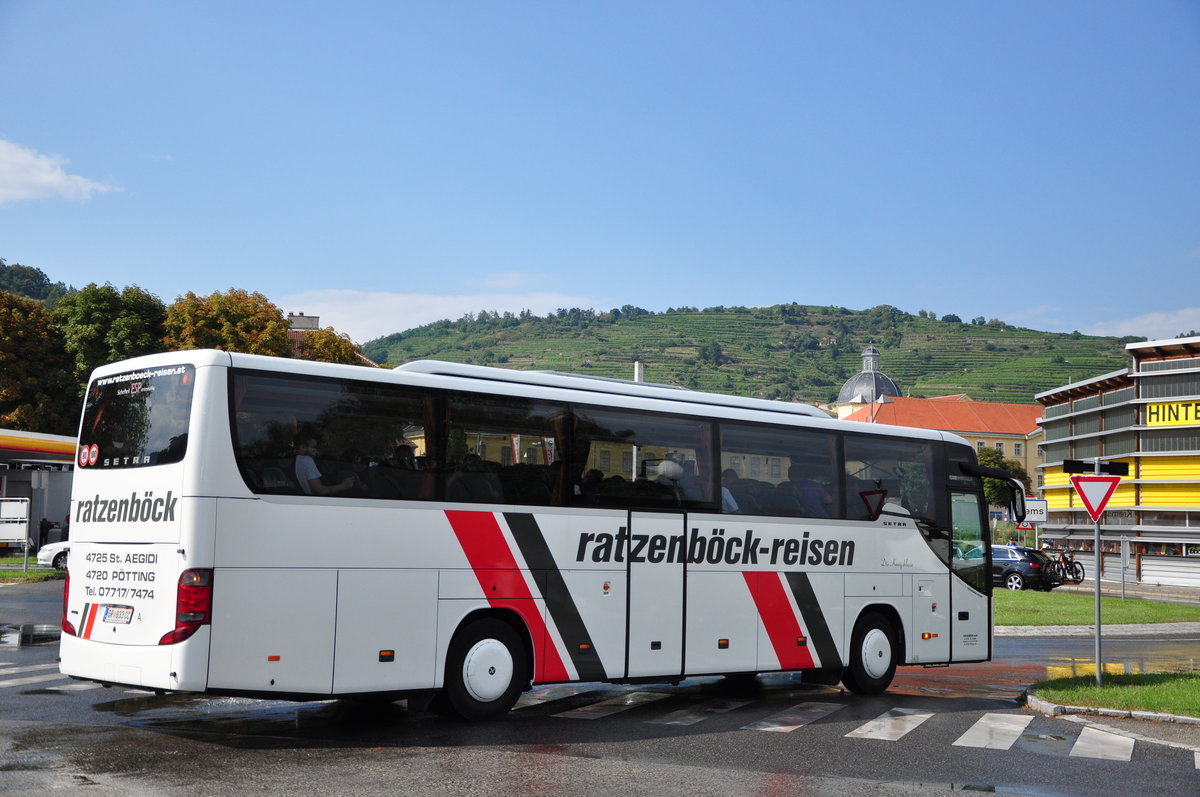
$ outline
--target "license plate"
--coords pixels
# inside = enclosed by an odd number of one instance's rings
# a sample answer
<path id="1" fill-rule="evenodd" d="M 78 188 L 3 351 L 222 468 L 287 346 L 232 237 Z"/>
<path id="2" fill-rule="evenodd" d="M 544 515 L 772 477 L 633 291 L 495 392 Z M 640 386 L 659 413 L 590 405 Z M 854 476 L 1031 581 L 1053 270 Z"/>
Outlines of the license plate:
<path id="1" fill-rule="evenodd" d="M 130 624 L 133 614 L 133 607 L 129 606 L 120 606 L 113 605 L 104 607 L 104 611 L 103 622 L 117 624 Z"/>

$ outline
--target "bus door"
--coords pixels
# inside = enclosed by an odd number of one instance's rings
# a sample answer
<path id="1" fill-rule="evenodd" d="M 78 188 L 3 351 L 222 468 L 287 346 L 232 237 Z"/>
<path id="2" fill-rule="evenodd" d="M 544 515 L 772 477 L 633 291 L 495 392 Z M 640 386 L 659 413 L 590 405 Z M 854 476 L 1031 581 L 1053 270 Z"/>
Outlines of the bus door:
<path id="1" fill-rule="evenodd" d="M 687 556 L 686 515 L 680 514 L 648 513 L 631 512 L 629 517 L 628 566 L 628 604 L 627 677 L 676 675 L 683 672 L 685 564 Z"/>
<path id="2" fill-rule="evenodd" d="M 951 661 L 985 661 L 991 658 L 991 580 L 989 548 L 990 533 L 986 521 L 986 511 L 982 495 L 976 492 L 951 491 L 951 511 L 953 533 L 951 563 L 954 574 L 951 579 L 953 613 L 951 619 Z"/>
<path id="3" fill-rule="evenodd" d="M 913 576 L 913 615 L 911 649 L 915 654 L 912 658 L 915 663 L 948 663 L 951 644 L 951 618 L 954 602 L 951 592 L 951 577 L 947 571 L 935 573 L 926 573 Z"/>

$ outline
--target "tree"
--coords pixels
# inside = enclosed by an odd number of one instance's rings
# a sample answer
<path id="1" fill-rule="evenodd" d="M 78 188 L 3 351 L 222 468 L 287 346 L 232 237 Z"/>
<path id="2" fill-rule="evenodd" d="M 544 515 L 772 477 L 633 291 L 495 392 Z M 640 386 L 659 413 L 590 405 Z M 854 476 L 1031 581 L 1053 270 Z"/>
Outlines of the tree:
<path id="1" fill-rule="evenodd" d="M 157 297 L 136 286 L 127 286 L 119 292 L 108 282 L 103 287 L 92 283 L 82 289 L 62 297 L 51 313 L 51 323 L 61 335 L 67 351 L 74 360 L 73 375 L 83 389 L 92 370 L 105 363 L 166 350 L 163 342 L 166 308 Z"/>
<path id="2" fill-rule="evenodd" d="M 227 293 L 216 292 L 206 297 L 199 297 L 190 291 L 166 309 L 164 342 L 168 349 L 216 348 L 221 350 L 289 357 L 293 351 L 287 333 L 289 326 L 281 310 L 260 293 L 231 288 Z"/>
<path id="3" fill-rule="evenodd" d="M 53 307 L 58 299 L 72 290 L 61 282 L 51 283 L 46 274 L 39 269 L 18 264 L 8 264 L 0 257 L 0 290 L 6 290 L 21 296 L 41 301 L 49 307 Z"/>
<path id="4" fill-rule="evenodd" d="M 0 291 L 0 427 L 54 434 L 70 434 L 74 432 L 82 399 L 82 391 L 78 390 L 71 377 L 71 360 L 60 337 L 51 326 L 49 311 L 37 301 L 20 297 L 6 291 Z"/>
<path id="5" fill-rule="evenodd" d="M 977 451 L 979 464 L 1003 470 L 1014 476 L 1023 483 L 1027 491 L 1031 483 L 1030 478 L 1023 466 L 1018 460 L 1004 458 L 1000 451 L 994 448 L 984 448 Z M 1006 507 L 1009 503 L 1010 487 L 1005 483 L 994 479 L 984 478 L 984 493 L 989 505 L 994 506 Z"/>
<path id="6" fill-rule="evenodd" d="M 697 356 L 701 362 L 715 368 L 720 366 L 725 359 L 724 353 L 719 343 L 713 341 L 700 345 Z"/>
<path id="7" fill-rule="evenodd" d="M 298 358 L 315 361 L 361 365 L 368 365 L 361 350 L 345 333 L 338 333 L 331 327 L 323 328 L 304 332 L 296 344 L 295 353 Z"/>

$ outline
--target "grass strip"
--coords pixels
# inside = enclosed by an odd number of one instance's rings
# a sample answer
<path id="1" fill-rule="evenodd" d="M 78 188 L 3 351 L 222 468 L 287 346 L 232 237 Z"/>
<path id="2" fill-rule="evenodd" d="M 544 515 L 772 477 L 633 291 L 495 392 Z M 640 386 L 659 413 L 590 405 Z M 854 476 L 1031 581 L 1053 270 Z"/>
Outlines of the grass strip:
<path id="1" fill-rule="evenodd" d="M 1039 626 L 1078 625 L 1093 625 L 1095 620 L 1095 596 L 1076 593 L 996 590 L 994 594 L 994 623 L 998 626 L 1022 625 Z M 1144 624 L 1200 621 L 1200 605 L 1107 597 L 1101 597 L 1101 624 Z"/>
<path id="2" fill-rule="evenodd" d="M 54 569 L 41 567 L 33 556 L 28 559 L 28 571 L 23 569 L 23 557 L 18 556 L 14 557 L 0 557 L 0 583 L 33 583 L 64 578 L 63 573 Z"/>
<path id="3" fill-rule="evenodd" d="M 1108 708 L 1129 711 L 1143 711 L 1200 717 L 1200 672 L 1183 673 L 1105 674 L 1102 687 L 1096 687 L 1094 676 L 1082 676 L 1044 681 L 1033 685 L 1028 691 L 1040 698 L 1060 705 Z"/>

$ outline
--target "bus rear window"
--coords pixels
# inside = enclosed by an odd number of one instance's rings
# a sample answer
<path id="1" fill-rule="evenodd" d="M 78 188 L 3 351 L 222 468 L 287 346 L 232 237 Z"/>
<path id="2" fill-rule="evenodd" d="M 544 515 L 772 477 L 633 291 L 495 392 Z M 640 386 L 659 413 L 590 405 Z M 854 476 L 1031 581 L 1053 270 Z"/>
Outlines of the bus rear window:
<path id="1" fill-rule="evenodd" d="M 79 467 L 104 469 L 142 467 L 180 462 L 185 455 L 195 374 L 194 365 L 179 365 L 128 372 L 99 378 L 90 385 L 86 399 L 79 441 L 78 463 Z"/>

